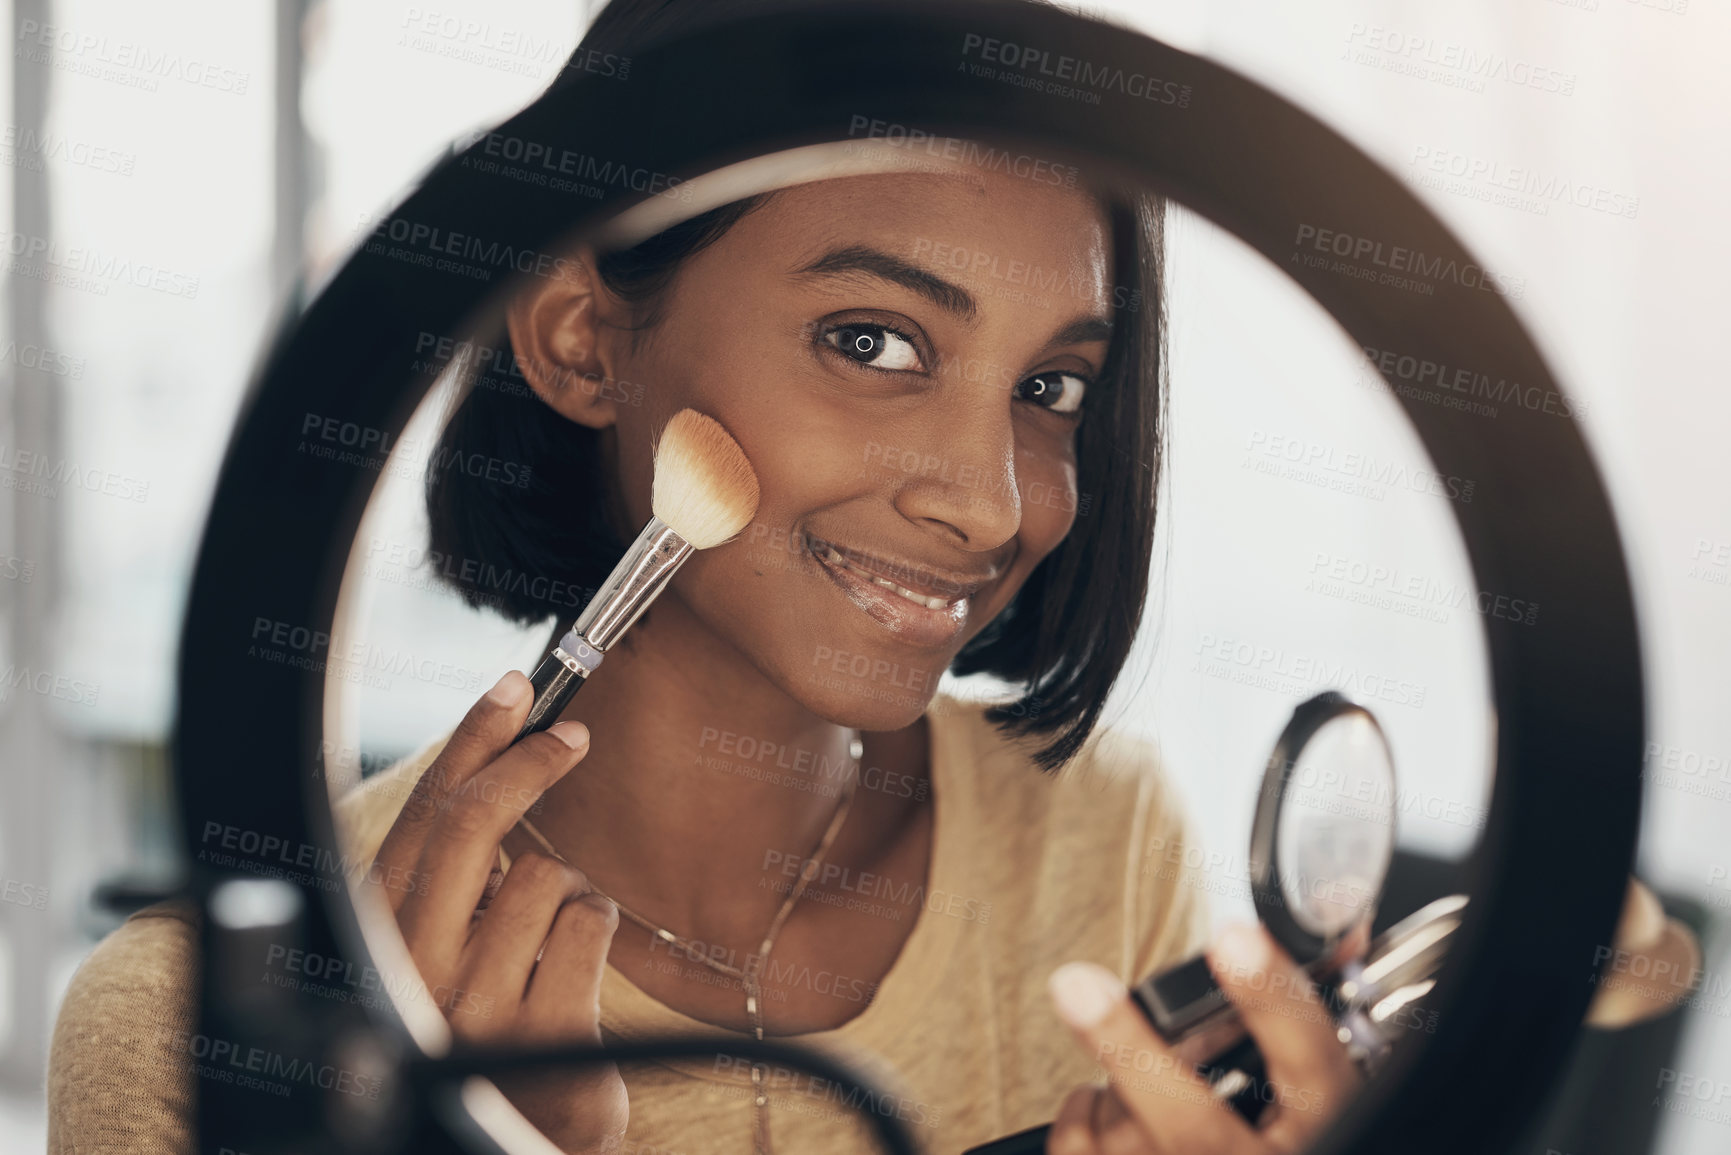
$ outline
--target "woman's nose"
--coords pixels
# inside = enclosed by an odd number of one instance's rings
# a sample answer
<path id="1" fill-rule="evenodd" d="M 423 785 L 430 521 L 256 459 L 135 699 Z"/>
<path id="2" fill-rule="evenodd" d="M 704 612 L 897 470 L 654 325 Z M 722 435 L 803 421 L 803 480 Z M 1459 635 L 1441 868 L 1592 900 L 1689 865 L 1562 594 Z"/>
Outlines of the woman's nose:
<path id="1" fill-rule="evenodd" d="M 897 488 L 896 507 L 909 520 L 951 533 L 959 544 L 972 551 L 992 550 L 1013 538 L 1021 527 L 1022 511 L 1016 470 L 1014 432 L 1009 413 L 991 417 L 973 409 L 966 413 L 934 418 L 927 426 L 919 448 L 911 454 L 903 452 L 897 461 L 888 463 L 903 477 Z"/>

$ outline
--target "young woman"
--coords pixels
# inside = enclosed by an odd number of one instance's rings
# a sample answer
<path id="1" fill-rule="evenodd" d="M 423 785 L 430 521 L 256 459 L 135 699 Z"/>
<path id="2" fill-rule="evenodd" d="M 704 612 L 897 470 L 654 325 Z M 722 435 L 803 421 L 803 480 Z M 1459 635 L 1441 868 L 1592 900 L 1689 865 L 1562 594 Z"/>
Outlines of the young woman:
<path id="1" fill-rule="evenodd" d="M 482 994 L 492 1014 L 450 1014 L 459 1035 L 591 1031 L 618 1037 L 757 1030 L 887 1060 L 896 1080 L 888 1103 L 933 1150 L 955 1150 L 1048 1117 L 1095 1065 L 1064 1033 L 1045 992 L 1046 975 L 1072 957 L 1138 975 L 1202 947 L 1201 892 L 1160 869 L 1183 832 L 1144 750 L 1086 738 L 1132 639 L 1148 571 L 1160 415 L 1157 205 L 1102 197 L 1079 179 L 1034 180 L 966 161 L 941 171 L 897 171 L 796 184 L 699 214 L 622 253 L 579 247 L 560 273 L 522 287 L 504 318 L 518 374 L 477 380 L 444 432 L 445 447 L 528 465 L 530 491 L 452 470 L 435 473 L 428 494 L 433 550 L 510 572 L 555 573 L 594 586 L 650 512 L 651 442 L 672 413 L 688 406 L 718 418 L 752 461 L 764 496 L 739 540 L 694 557 L 549 734 L 505 750 L 527 710 L 527 680 L 509 675 L 440 750 L 379 780 L 346 804 L 359 860 L 376 853 L 384 875 L 433 878 L 429 893 L 384 892 L 429 985 Z M 793 1072 L 761 1071 L 763 1104 L 748 1065 L 700 1061 L 511 1093 L 527 1114 L 569 1150 L 601 1145 L 618 1127 L 649 1151 L 870 1150 L 857 1112 Z M 987 671 L 1029 689 L 994 722 L 936 691 L 946 669 Z M 470 918 L 501 839 L 509 865 L 476 930 Z M 541 798 L 529 832 L 494 798 Z M 507 594 L 495 606 L 528 623 L 548 607 Z M 760 1011 L 737 972 L 763 955 Z M 792 888 L 834 824 L 819 870 L 796 897 Z"/>
<path id="2" fill-rule="evenodd" d="M 757 517 L 736 542 L 696 555 L 553 728 L 512 746 L 530 702 L 527 679 L 508 673 L 447 737 L 342 802 L 349 850 L 379 878 L 415 877 L 430 885 L 380 888 L 427 986 L 459 1038 L 623 1040 L 699 1032 L 790 1037 L 878 1067 L 890 1092 L 864 1104 L 798 1073 L 718 1060 L 501 1083 L 513 1103 L 563 1151 L 870 1151 L 861 1110 L 897 1114 L 931 1152 L 951 1152 L 1056 1116 L 1052 1151 L 1291 1151 L 1322 1130 L 1357 1080 L 1330 1027 L 1303 998 L 1269 999 L 1271 972 L 1306 984 L 1260 930 L 1229 933 L 1210 955 L 1269 1058 L 1279 1098 L 1259 1132 L 1207 1101 L 1130 1008 L 1122 985 L 1204 946 L 1203 881 L 1178 870 L 1185 828 L 1147 749 L 1095 726 L 1130 646 L 1147 588 L 1162 422 L 1159 205 L 1150 199 L 965 161 L 940 171 L 875 173 L 789 186 L 703 212 L 621 252 L 586 246 L 515 294 L 503 318 L 515 371 L 477 380 L 445 431 L 446 446 L 528 466 L 528 489 L 436 470 L 427 491 L 434 550 L 494 567 L 594 586 L 649 514 L 652 440 L 671 414 L 689 406 L 718 418 L 750 457 L 763 491 Z M 194 1075 L 164 1040 L 191 1023 L 190 926 L 169 907 L 114 934 L 78 973 L 58 1025 L 50 1086 L 53 1147 L 186 1150 Z M 618 0 L 601 13 L 582 50 L 625 54 L 697 6 Z M 1009 705 L 984 710 L 936 693 L 943 672 L 993 674 L 1021 691 Z M 497 608 L 526 623 L 571 610 L 507 593 Z M 1651 907 L 1630 925 L 1653 940 Z"/>

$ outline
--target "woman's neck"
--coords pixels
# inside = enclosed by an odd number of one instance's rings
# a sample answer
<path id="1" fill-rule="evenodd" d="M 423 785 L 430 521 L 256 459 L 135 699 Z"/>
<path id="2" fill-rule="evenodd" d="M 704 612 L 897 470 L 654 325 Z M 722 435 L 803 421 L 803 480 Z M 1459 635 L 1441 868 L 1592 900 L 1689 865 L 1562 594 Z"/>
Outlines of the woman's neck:
<path id="1" fill-rule="evenodd" d="M 775 887 L 790 860 L 811 854 L 855 772 L 848 750 L 854 732 L 817 716 L 781 690 L 729 643 L 713 634 L 670 590 L 608 655 L 605 666 L 561 715 L 589 726 L 592 746 L 582 763 L 548 792 L 531 820 L 561 854 L 587 873 L 600 890 L 682 937 L 723 943 L 760 934 L 783 896 Z M 849 817 L 827 860 L 862 866 L 887 854 L 918 803 L 860 783 Z M 901 732 L 866 735 L 863 765 L 894 772 L 896 781 L 923 780 L 928 774 L 924 718 Z"/>

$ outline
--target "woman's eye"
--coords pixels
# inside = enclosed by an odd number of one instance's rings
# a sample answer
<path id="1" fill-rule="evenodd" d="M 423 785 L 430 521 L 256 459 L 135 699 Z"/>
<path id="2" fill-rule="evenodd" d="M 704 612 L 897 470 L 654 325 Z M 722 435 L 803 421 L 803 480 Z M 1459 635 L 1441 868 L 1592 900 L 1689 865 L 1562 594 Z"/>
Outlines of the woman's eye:
<path id="1" fill-rule="evenodd" d="M 1079 411 L 1086 391 L 1086 381 L 1077 374 L 1059 371 L 1048 371 L 1028 378 L 1019 383 L 1016 391 L 1018 397 L 1054 412 L 1067 414 Z"/>
<path id="2" fill-rule="evenodd" d="M 900 333 L 881 325 L 853 323 L 831 329 L 824 334 L 823 340 L 851 359 L 874 368 L 887 371 L 917 371 L 923 369 L 920 355 L 913 343 Z"/>

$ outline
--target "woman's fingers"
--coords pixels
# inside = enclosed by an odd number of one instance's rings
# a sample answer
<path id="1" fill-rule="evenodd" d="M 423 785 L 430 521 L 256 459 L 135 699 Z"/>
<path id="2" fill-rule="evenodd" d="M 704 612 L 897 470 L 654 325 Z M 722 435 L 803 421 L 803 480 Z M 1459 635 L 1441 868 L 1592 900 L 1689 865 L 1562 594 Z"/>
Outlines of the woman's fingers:
<path id="1" fill-rule="evenodd" d="M 374 876 L 383 868 L 400 873 L 416 866 L 432 828 L 462 794 L 465 784 L 507 749 L 523 725 L 532 697 L 532 688 L 527 678 L 517 671 L 510 671 L 466 713 L 432 764 L 419 776 L 376 854 Z M 387 888 L 393 909 L 400 908 L 404 894 L 401 888 Z"/>
<path id="2" fill-rule="evenodd" d="M 1649 890 L 1632 880 L 1629 906 L 1649 904 L 1658 911 L 1656 919 L 1644 912 L 1632 916 L 1627 905 L 1606 969 L 1601 972 L 1585 1021 L 1588 1026 L 1603 1029 L 1616 1029 L 1639 1023 L 1668 1012 L 1695 989 L 1702 962 L 1701 948 L 1692 930 L 1678 919 L 1666 917 Z"/>
<path id="3" fill-rule="evenodd" d="M 1636 951 L 1655 944 L 1666 931 L 1667 916 L 1656 895 L 1636 878 L 1631 877 L 1625 895 L 1625 900 L 1614 935 L 1614 946 L 1619 950 Z"/>
<path id="4" fill-rule="evenodd" d="M 397 909 L 398 924 L 413 955 L 425 968 L 428 960 L 453 960 L 465 944 L 475 908 L 485 890 L 489 874 L 497 864 L 500 841 L 542 793 L 580 761 L 588 748 L 588 730 L 579 722 L 560 722 L 543 732 L 527 736 L 469 779 L 469 784 L 438 817 L 426 838 L 416 870 L 418 878 L 427 882 L 423 892 L 405 896 Z"/>
<path id="5" fill-rule="evenodd" d="M 1094 1140 L 1092 1120 L 1099 1088 L 1089 1085 L 1082 1085 L 1071 1090 L 1064 1100 L 1048 1133 L 1046 1145 L 1046 1155 L 1099 1155 Z"/>
<path id="6" fill-rule="evenodd" d="M 471 935 L 458 970 L 460 985 L 513 1008 L 523 1000 L 536 960 L 564 903 L 593 890 L 582 871 L 542 853 L 527 853 L 514 858 L 499 890 Z"/>
<path id="7" fill-rule="evenodd" d="M 1131 1002 L 1123 983 L 1113 973 L 1093 963 L 1071 962 L 1055 970 L 1048 985 L 1060 1016 L 1107 1074 L 1120 1102 L 1158 1149 L 1201 1155 L 1264 1149 L 1255 1133 L 1235 1114 L 1223 1108 L 1191 1064 L 1173 1054 Z"/>
<path id="8" fill-rule="evenodd" d="M 1102 1155 L 1162 1155 L 1164 1149 L 1153 1141 L 1111 1088 L 1099 1089 L 1095 1097 L 1092 1121 L 1096 1145 Z"/>
<path id="9" fill-rule="evenodd" d="M 541 960 L 535 967 L 524 1003 L 527 1021 L 545 1039 L 600 1042 L 598 1015 L 600 992 L 610 947 L 619 919 L 617 907 L 603 896 L 591 890 L 559 908 Z"/>
<path id="10" fill-rule="evenodd" d="M 1255 1090 L 1265 1103 L 1264 1137 L 1279 1151 L 1298 1151 L 1320 1132 L 1361 1078 L 1337 1036 L 1337 1025 L 1307 976 L 1259 925 L 1229 928 L 1209 951 L 1210 965 L 1218 983 L 1232 1001 L 1266 1061 L 1266 1081 Z"/>

